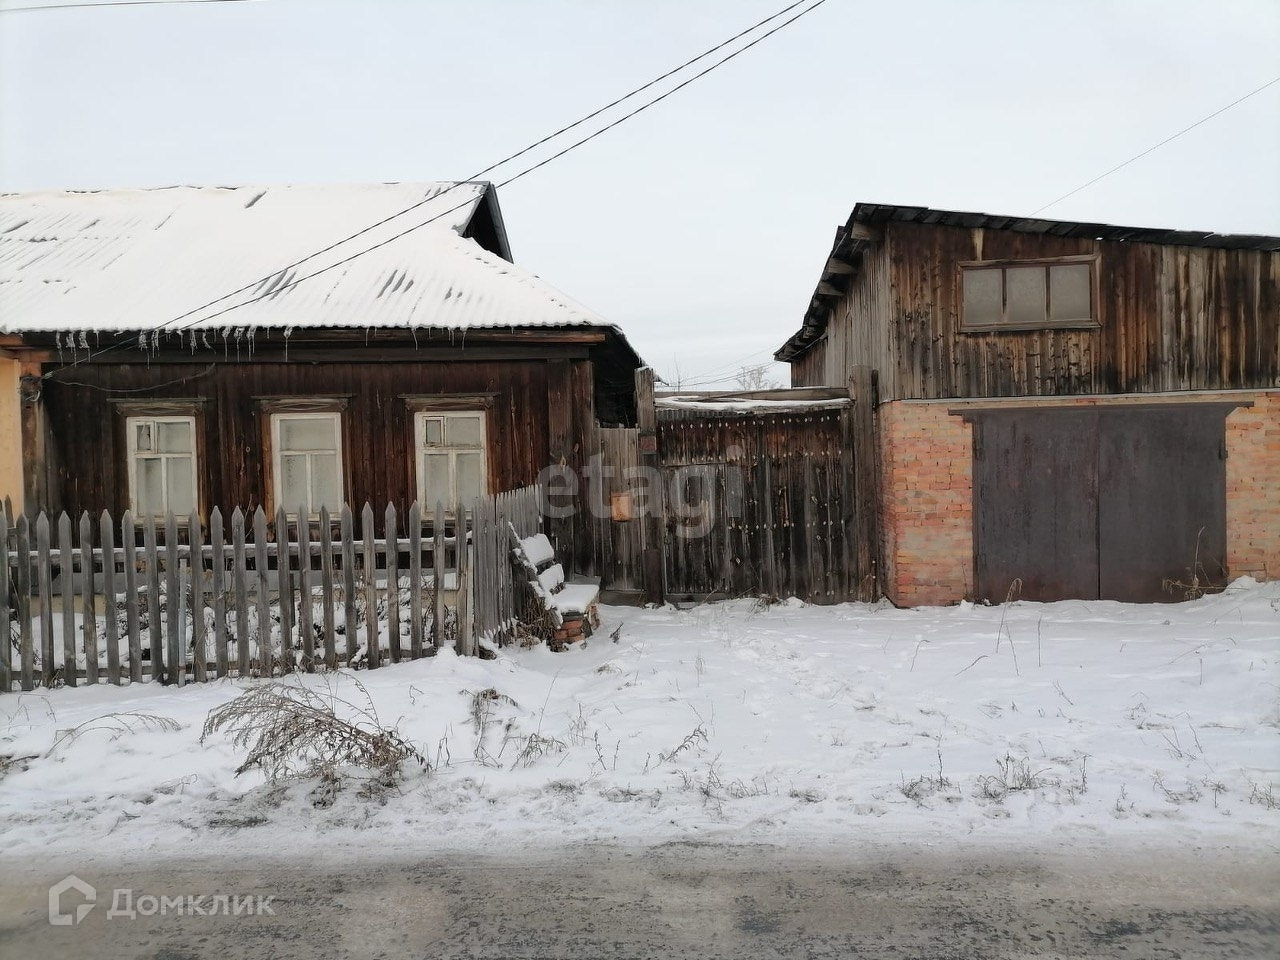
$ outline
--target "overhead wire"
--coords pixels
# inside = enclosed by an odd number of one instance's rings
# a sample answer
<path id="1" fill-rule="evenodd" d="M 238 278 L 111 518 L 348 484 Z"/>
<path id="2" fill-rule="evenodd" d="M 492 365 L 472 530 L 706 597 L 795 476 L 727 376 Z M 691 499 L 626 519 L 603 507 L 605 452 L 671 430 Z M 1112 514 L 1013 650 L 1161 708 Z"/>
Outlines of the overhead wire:
<path id="1" fill-rule="evenodd" d="M 636 96 L 806 3 L 806 8 L 666 91 L 588 135 L 494 186 L 505 187 L 556 160 L 636 116 L 713 71 L 822 5 L 827 0 L 797 0 L 733 36 L 602 107 L 488 167 L 379 221 L 216 298 L 153 327 L 124 342 L 114 344 L 74 360 L 59 371 L 86 362 L 112 351 L 141 343 L 145 337 L 174 328 L 178 333 L 281 292 L 368 254 L 469 205 L 474 200 L 468 199 L 381 241 L 318 269 L 207 315 L 203 311 L 224 301 L 270 281 L 286 272 L 376 229 L 446 194 L 464 183 L 472 182 Z M 202 314 L 188 323 L 180 323 L 194 314 Z M 43 375 L 49 378 L 56 370 Z"/>
<path id="2" fill-rule="evenodd" d="M 187 4 L 201 4 L 254 2 L 254 0 L 101 0 L 101 2 L 81 2 L 46 4 L 35 4 L 14 7 L 0 6 L 0 13 L 24 12 L 48 10 L 81 9 L 100 7 L 148 6 Z"/>
<path id="3" fill-rule="evenodd" d="M 1277 76 L 1233 101 L 1205 116 L 1183 129 L 1141 152 L 1120 163 L 1101 174 L 1032 212 L 1029 216 L 1034 216 L 1056 205 L 1093 185 L 1182 136 L 1223 113 L 1280 82 L 1280 76 Z"/>

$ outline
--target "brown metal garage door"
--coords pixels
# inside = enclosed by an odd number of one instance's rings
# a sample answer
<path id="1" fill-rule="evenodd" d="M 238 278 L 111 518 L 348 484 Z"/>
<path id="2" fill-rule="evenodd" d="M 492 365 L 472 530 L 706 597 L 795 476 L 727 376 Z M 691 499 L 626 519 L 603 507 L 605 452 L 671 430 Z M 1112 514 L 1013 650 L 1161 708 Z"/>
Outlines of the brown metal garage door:
<path id="1" fill-rule="evenodd" d="M 975 544 L 980 598 L 1002 602 L 1015 579 L 1022 579 L 1021 596 L 1032 599 L 1098 598 L 1098 527 L 1097 418 L 1092 410 L 1004 410 L 985 413 L 975 422 Z"/>
<path id="2" fill-rule="evenodd" d="M 977 596 L 995 602 L 1004 601 L 1015 578 L 1022 581 L 1020 597 L 1039 600 L 1103 598 L 1142 602 L 1180 599 L 1183 592 L 1165 589 L 1166 581 L 1220 580 L 1225 570 L 1225 418 L 1230 406 L 1197 404 L 1136 407 L 997 410 L 975 413 L 974 520 Z"/>

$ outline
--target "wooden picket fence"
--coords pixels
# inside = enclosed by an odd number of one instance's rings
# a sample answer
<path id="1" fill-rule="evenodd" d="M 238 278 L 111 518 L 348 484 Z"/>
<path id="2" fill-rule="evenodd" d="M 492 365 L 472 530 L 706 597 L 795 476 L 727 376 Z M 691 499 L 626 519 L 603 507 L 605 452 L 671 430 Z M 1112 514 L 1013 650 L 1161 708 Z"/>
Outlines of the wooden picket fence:
<path id="1" fill-rule="evenodd" d="M 250 517 L 237 508 L 227 521 L 216 507 L 203 525 L 198 515 L 138 521 L 126 511 L 117 523 L 108 511 L 93 517 L 13 517 L 7 503 L 0 519 L 0 625 L 0 693 L 45 686 L 156 681 L 178 685 L 230 676 L 257 677 L 346 666 L 369 668 L 430 655 L 449 643 L 462 655 L 476 655 L 483 640 L 502 642 L 515 626 L 518 612 L 510 561 L 510 535 L 531 536 L 541 527 L 536 486 L 447 507 L 442 502 L 427 516 L 416 501 L 403 519 L 388 504 L 378 523 L 368 503 L 357 517 L 347 505 L 335 518 L 323 509 L 317 521 L 303 522 L 279 509 L 271 522 L 260 507 Z"/>

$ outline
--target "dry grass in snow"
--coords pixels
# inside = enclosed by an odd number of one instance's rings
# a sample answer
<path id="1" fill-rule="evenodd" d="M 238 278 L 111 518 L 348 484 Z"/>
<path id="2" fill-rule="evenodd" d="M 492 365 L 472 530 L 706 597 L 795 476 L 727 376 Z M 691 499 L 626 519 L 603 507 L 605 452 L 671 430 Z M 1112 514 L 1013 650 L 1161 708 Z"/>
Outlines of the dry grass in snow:
<path id="1" fill-rule="evenodd" d="M 100 851 L 179 848 L 197 838 L 251 851 L 313 845 L 320 834 L 333 846 L 366 844 L 369 828 L 403 847 L 468 847 L 591 840 L 653 841 L 692 836 L 788 843 L 978 836 L 1019 842 L 1056 835 L 1099 841 L 1125 833 L 1177 844 L 1197 838 L 1275 846 L 1280 815 L 1280 586 L 1239 581 L 1223 594 L 1177 605 L 1143 606 L 1090 602 L 896 610 L 886 605 L 813 606 L 735 601 L 680 610 L 605 609 L 606 626 L 585 647 L 560 654 L 511 648 L 489 662 L 452 655 L 372 671 L 296 677 L 280 682 L 222 681 L 178 690 L 151 685 L 0 696 L 0 835 L 12 853 L 91 844 Z M 382 770 L 383 791 L 329 789 L 335 777 Z"/>

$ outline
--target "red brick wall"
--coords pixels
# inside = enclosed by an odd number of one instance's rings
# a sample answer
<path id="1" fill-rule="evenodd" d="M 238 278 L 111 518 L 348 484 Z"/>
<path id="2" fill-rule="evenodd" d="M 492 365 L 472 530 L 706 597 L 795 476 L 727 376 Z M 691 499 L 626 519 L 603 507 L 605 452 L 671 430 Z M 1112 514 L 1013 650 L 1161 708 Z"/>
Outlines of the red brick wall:
<path id="1" fill-rule="evenodd" d="M 972 427 L 947 411 L 964 407 L 965 400 L 924 402 L 896 401 L 880 407 L 884 591 L 891 601 L 901 606 L 954 603 L 966 597 L 972 588 Z M 1227 419 L 1227 539 L 1230 576 L 1251 575 L 1259 579 L 1280 579 L 1280 392 L 1195 393 L 1195 399 L 1247 399 L 1255 405 L 1234 410 Z M 1080 398 L 1072 404 L 1097 404 L 1099 398 Z M 1173 402 L 1192 397 L 1165 395 Z"/>
<path id="2" fill-rule="evenodd" d="M 1232 576 L 1251 575 L 1260 580 L 1280 578 L 1280 392 L 1253 394 L 1254 407 L 1236 409 L 1228 416 L 1226 433 L 1228 456 L 1226 468 L 1228 565 Z"/>
<path id="3" fill-rule="evenodd" d="M 898 401 L 880 407 L 881 437 L 883 560 L 884 587 L 889 600 L 901 606 L 943 604 L 958 601 L 970 592 L 972 577 L 972 427 L 957 417 L 947 415 L 948 403 Z"/>

